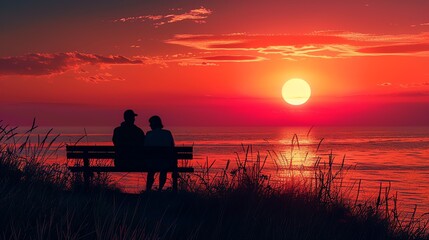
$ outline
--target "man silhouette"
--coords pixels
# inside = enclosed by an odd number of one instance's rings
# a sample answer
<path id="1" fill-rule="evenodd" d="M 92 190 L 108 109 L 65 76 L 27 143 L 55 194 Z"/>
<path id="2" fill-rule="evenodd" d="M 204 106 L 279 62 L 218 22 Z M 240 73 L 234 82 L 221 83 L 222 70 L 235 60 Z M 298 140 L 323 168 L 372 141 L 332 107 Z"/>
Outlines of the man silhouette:
<path id="1" fill-rule="evenodd" d="M 138 127 L 134 124 L 136 115 L 133 110 L 129 109 L 124 112 L 124 120 L 119 127 L 115 128 L 114 131 L 112 140 L 115 146 L 116 157 L 115 160 L 115 166 L 121 168 L 131 168 L 140 164 L 142 160 L 142 152 L 144 144 L 145 136 L 143 130 Z"/>
<path id="2" fill-rule="evenodd" d="M 151 163 L 161 167 L 159 179 L 159 186 L 158 190 L 161 191 L 166 181 L 167 176 L 167 172 L 162 170 L 162 168 L 168 168 L 171 163 L 174 145 L 174 140 L 172 135 L 170 131 L 163 129 L 163 125 L 160 117 L 155 115 L 149 119 L 150 126 L 152 130 L 147 132 L 145 143 L 145 146 L 154 147 L 160 147 L 163 149 L 163 153 L 160 157 L 156 157 L 153 159 L 146 159 L 149 161 L 158 161 L 157 163 L 153 162 Z M 150 191 L 154 182 L 154 177 L 155 171 L 149 171 L 147 176 L 146 191 Z M 165 159 L 159 159 L 163 157 Z"/>

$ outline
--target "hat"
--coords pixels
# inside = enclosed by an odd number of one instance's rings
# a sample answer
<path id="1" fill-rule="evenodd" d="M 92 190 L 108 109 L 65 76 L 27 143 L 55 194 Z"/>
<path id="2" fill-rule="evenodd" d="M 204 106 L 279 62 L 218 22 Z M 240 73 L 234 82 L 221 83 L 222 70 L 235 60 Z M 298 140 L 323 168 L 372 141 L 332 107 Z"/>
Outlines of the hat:
<path id="1" fill-rule="evenodd" d="M 134 111 L 130 109 L 129 109 L 125 111 L 124 114 L 124 118 L 132 117 L 139 116 L 135 113 L 134 112 Z"/>

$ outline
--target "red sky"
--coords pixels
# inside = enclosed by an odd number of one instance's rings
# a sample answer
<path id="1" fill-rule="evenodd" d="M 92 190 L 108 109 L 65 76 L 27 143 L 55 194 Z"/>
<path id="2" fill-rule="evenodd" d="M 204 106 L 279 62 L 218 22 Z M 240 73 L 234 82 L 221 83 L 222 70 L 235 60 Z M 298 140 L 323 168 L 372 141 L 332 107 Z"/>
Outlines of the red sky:
<path id="1" fill-rule="evenodd" d="M 136 124 L 145 125 L 150 115 L 160 115 L 168 125 L 211 126 L 365 125 L 389 126 L 396 125 L 428 125 L 429 118 L 429 1 L 245 1 L 174 1 L 74 1 L 66 2 L 33 0 L 24 2 L 14 1 L 0 3 L 0 120 L 13 125 L 29 125 L 35 116 L 40 125 L 75 125 L 79 126 L 116 125 L 120 122 L 124 109 L 131 108 L 140 114 Z M 281 95 L 282 84 L 290 78 L 303 78 L 311 85 L 313 95 L 306 104 L 299 106 L 285 104 Z"/>

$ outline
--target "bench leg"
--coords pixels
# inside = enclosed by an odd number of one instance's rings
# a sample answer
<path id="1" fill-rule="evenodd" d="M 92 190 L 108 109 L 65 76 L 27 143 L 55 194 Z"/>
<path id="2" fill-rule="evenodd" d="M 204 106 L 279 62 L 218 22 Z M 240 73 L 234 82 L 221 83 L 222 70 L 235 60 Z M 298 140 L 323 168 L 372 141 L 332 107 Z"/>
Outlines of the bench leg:
<path id="1" fill-rule="evenodd" d="M 176 192 L 178 191 L 178 173 L 179 172 L 176 171 L 172 172 L 173 184 L 173 191 Z"/>
<path id="2" fill-rule="evenodd" d="M 88 190 L 90 185 L 91 177 L 92 174 L 88 171 L 86 171 L 82 174 L 84 174 L 84 186 L 86 190 Z"/>
<path id="3" fill-rule="evenodd" d="M 84 170 L 84 174 L 83 172 L 84 178 L 84 186 L 86 189 L 87 190 L 89 189 L 90 183 L 91 174 L 88 169 L 90 164 L 89 165 L 89 161 L 88 152 L 84 152 L 85 155 L 83 159 L 85 169 Z"/>

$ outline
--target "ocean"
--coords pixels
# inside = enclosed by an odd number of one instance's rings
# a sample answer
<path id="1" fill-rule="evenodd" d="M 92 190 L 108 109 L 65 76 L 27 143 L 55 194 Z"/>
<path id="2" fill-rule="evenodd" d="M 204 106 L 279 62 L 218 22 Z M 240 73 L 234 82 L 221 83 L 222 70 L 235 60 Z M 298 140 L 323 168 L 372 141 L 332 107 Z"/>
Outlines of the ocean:
<path id="1" fill-rule="evenodd" d="M 358 181 L 361 181 L 360 195 L 362 199 L 376 199 L 381 184 L 383 190 L 390 185 L 390 194 L 398 194 L 398 208 L 404 212 L 411 212 L 417 204 L 417 212 L 421 214 L 429 212 L 429 127 L 293 127 L 172 127 L 167 129 L 172 131 L 177 146 L 187 145 L 194 145 L 194 160 L 192 164 L 195 168 L 197 173 L 202 171 L 204 164 L 213 164 L 210 170 L 215 173 L 222 171 L 230 160 L 229 169 L 233 169 L 237 159 L 243 160 L 247 154 L 248 159 L 256 159 L 258 155 L 262 159 L 267 159 L 263 171 L 273 182 L 278 183 L 290 180 L 291 174 L 297 178 L 312 177 L 312 167 L 319 157 L 322 163 L 327 162 L 330 154 L 335 157 L 334 162 L 337 167 L 344 160 L 346 172 L 344 178 L 344 188 L 349 188 L 353 192 L 357 192 Z M 60 134 L 56 143 L 77 144 L 104 145 L 111 145 L 111 139 L 114 126 L 110 127 L 56 127 L 51 134 Z M 145 183 L 145 175 L 124 173 L 115 177 L 116 184 L 128 192 L 138 192 L 144 189 Z M 65 149 L 61 149 L 48 161 L 59 162 L 65 162 Z M 38 128 L 37 132 L 41 134 L 46 133 L 47 128 Z"/>

